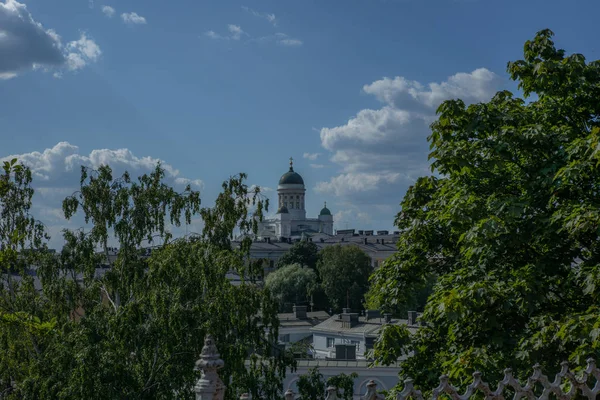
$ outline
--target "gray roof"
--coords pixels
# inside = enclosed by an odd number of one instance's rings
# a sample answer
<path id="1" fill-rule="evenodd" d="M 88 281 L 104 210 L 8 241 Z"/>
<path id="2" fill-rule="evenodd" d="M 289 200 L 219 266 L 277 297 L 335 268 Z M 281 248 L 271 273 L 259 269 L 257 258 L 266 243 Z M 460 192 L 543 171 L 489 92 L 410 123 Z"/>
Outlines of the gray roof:
<path id="1" fill-rule="evenodd" d="M 303 319 L 296 318 L 295 313 L 282 313 L 278 314 L 280 322 L 280 326 L 285 328 L 302 327 L 311 327 L 315 326 L 331 317 L 327 312 L 323 311 L 315 311 L 313 312 L 307 312 L 307 318 Z"/>
<path id="2" fill-rule="evenodd" d="M 343 245 L 356 245 L 367 252 L 376 252 L 381 251 L 394 252 L 397 250 L 396 245 L 399 235 L 387 234 L 389 235 L 372 235 L 374 236 L 345 234 L 335 235 L 330 235 L 323 233 L 318 233 L 304 232 L 305 235 L 309 237 L 312 242 L 316 244 L 319 249 L 336 244 Z M 251 250 L 256 251 L 266 251 L 283 252 L 287 251 L 293 246 L 294 242 L 300 240 L 300 236 L 291 242 L 272 240 L 269 242 L 262 240 L 257 240 L 252 243 Z M 233 242 L 234 246 L 240 242 Z"/>
<path id="3" fill-rule="evenodd" d="M 360 316 L 358 324 L 352 327 L 349 327 L 343 323 L 338 313 L 310 330 L 314 333 L 335 333 L 356 335 L 363 336 L 377 336 L 382 327 L 385 325 L 384 318 L 372 318 L 367 321 L 366 317 Z M 408 320 L 398 319 L 392 319 L 390 324 L 399 325 L 406 325 L 413 334 L 419 327 L 408 325 Z"/>

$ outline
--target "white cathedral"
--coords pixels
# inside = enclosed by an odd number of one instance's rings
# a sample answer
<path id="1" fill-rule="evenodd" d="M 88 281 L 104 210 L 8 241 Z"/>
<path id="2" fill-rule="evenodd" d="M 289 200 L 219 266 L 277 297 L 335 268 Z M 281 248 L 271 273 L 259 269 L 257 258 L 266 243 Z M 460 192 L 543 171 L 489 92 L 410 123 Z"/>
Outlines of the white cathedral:
<path id="1" fill-rule="evenodd" d="M 289 171 L 282 175 L 279 181 L 277 189 L 278 199 L 278 209 L 274 218 L 270 219 L 263 219 L 259 224 L 258 234 L 259 238 L 272 238 L 276 240 L 283 238 L 291 238 L 300 237 L 304 234 L 309 234 L 321 233 L 329 235 L 333 235 L 333 218 L 329 209 L 325 205 L 317 218 L 306 218 L 305 201 L 305 193 L 306 191 L 304 181 L 301 175 L 294 171 L 293 166 L 293 160 L 291 157 Z"/>

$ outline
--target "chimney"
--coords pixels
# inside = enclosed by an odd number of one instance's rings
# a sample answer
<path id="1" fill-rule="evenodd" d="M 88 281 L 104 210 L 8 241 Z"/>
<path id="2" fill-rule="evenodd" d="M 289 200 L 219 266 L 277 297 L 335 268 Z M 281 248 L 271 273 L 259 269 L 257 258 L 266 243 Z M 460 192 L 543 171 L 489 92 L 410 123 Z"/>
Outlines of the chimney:
<path id="1" fill-rule="evenodd" d="M 366 310 L 365 313 L 365 319 L 368 321 L 372 319 L 379 318 L 380 318 L 380 314 L 379 310 Z"/>
<path id="2" fill-rule="evenodd" d="M 341 314 L 342 326 L 344 328 L 351 328 L 359 324 L 359 314 L 357 313 L 343 313 Z"/>
<path id="3" fill-rule="evenodd" d="M 364 240 L 364 244 L 367 245 L 368 244 L 368 240 L 365 236 Z"/>
<path id="4" fill-rule="evenodd" d="M 292 244 L 292 239 L 290 236 L 288 239 L 288 244 Z"/>
<path id="5" fill-rule="evenodd" d="M 415 311 L 408 311 L 408 325 L 412 326 L 417 325 L 417 312 Z"/>
<path id="6" fill-rule="evenodd" d="M 269 243 L 271 243 L 271 238 L 269 237 L 267 237 L 267 243 L 271 244 Z"/>
<path id="7" fill-rule="evenodd" d="M 391 323 L 392 318 L 392 314 L 388 313 L 384 313 L 384 319 L 385 323 Z"/>
<path id="8" fill-rule="evenodd" d="M 300 306 L 294 305 L 293 308 L 293 312 L 296 319 L 306 319 L 307 317 L 307 307 L 305 306 Z"/>
<path id="9" fill-rule="evenodd" d="M 380 242 L 380 240 L 378 239 L 376 239 L 376 243 L 379 244 Z"/>

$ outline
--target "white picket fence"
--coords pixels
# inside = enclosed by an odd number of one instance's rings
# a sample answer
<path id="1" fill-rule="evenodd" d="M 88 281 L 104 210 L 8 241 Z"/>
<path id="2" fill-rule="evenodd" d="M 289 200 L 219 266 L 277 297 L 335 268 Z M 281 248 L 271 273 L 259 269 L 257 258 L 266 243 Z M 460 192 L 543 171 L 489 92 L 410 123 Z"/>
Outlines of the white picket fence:
<path id="1" fill-rule="evenodd" d="M 586 369 L 578 376 L 570 370 L 567 362 L 563 362 L 561 370 L 555 377 L 552 382 L 543 373 L 539 364 L 533 367 L 534 372 L 523 386 L 514 378 L 510 369 L 505 369 L 503 380 L 499 382 L 496 389 L 492 390 L 488 384 L 482 380 L 481 374 L 477 372 L 473 374 L 473 381 L 462 395 L 458 389 L 450 384 L 448 376 L 444 375 L 440 377 L 440 384 L 431 391 L 431 400 L 436 400 L 444 395 L 453 400 L 468 400 L 478 392 L 482 394 L 486 400 L 505 400 L 505 392 L 513 391 L 513 400 L 524 398 L 528 400 L 548 400 L 552 394 L 558 400 L 573 400 L 578 393 L 589 400 L 598 400 L 600 392 L 600 369 L 596 366 L 595 359 L 588 359 Z M 205 337 L 205 343 L 199 359 L 196 363 L 196 368 L 201 371 L 201 376 L 195 386 L 196 400 L 224 400 L 225 386 L 219 377 L 218 370 L 224 366 L 224 362 L 220 357 L 211 335 Z M 404 383 L 404 389 L 397 395 L 396 400 L 425 400 L 421 391 L 414 388 L 412 380 L 408 378 Z M 383 395 L 377 393 L 377 384 L 371 380 L 367 385 L 367 390 L 361 400 L 375 400 L 384 399 Z M 330 385 L 327 389 L 327 400 L 338 400 L 336 388 Z M 289 389 L 284 395 L 286 400 L 293 400 L 298 396 Z M 250 398 L 248 394 L 243 394 L 239 400 L 246 400 Z M 590 378 L 595 381 L 590 388 Z"/>

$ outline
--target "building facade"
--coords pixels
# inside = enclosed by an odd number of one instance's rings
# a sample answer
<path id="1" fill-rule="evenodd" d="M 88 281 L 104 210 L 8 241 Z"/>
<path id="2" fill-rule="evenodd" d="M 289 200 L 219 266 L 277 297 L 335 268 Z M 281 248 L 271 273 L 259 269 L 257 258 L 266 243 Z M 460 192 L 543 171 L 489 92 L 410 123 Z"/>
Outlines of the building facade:
<path id="1" fill-rule="evenodd" d="M 301 175 L 294 171 L 292 158 L 290 158 L 290 163 L 289 170 L 280 177 L 277 189 L 277 202 L 278 208 L 275 217 L 268 219 L 259 222 L 259 226 L 258 235 L 259 239 L 265 239 L 278 240 L 297 237 L 308 234 L 322 233 L 330 235 L 333 235 L 333 217 L 329 209 L 325 205 L 319 214 L 317 218 L 306 218 L 305 202 L 306 190 L 304 181 Z"/>

